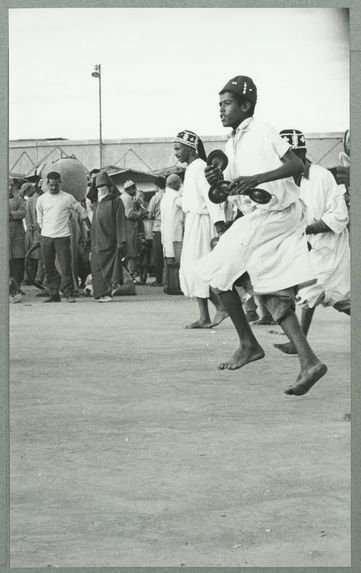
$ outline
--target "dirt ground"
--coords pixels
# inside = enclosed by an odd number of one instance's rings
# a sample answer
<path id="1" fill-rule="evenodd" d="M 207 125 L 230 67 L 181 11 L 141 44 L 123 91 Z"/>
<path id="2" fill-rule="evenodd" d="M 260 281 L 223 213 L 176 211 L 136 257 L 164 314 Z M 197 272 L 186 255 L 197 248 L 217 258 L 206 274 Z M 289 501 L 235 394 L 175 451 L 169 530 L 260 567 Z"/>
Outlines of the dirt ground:
<path id="1" fill-rule="evenodd" d="M 282 355 L 272 345 L 285 340 L 279 327 L 256 327 L 257 335 L 266 352 L 266 358 L 234 372 L 216 370 L 217 364 L 233 352 L 237 341 L 229 319 L 213 330 L 189 331 L 183 326 L 196 317 L 196 303 L 182 296 L 166 296 L 159 287 L 139 287 L 136 297 L 120 297 L 108 304 L 99 304 L 92 299 L 80 298 L 76 303 L 42 304 L 35 287 L 27 287 L 22 303 L 10 306 L 11 407 L 11 567 L 79 566 L 230 567 L 291 567 L 350 566 L 350 320 L 332 309 L 318 309 L 310 334 L 311 345 L 330 368 L 326 376 L 304 397 L 287 396 L 283 391 L 294 381 L 298 371 L 298 358 Z"/>

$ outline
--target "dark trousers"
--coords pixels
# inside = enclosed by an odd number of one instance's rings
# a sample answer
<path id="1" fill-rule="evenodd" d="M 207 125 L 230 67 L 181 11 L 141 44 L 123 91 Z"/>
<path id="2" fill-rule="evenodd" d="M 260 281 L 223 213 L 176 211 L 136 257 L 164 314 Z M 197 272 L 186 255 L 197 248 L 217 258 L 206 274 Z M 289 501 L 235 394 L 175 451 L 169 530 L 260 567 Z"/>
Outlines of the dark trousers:
<path id="1" fill-rule="evenodd" d="M 163 262 L 163 248 L 161 240 L 161 231 L 153 231 L 153 254 L 154 272 L 155 278 L 157 283 L 162 284 L 163 267 L 164 263 Z"/>
<path id="2" fill-rule="evenodd" d="M 58 294 L 58 275 L 55 263 L 55 259 L 57 258 L 61 273 L 62 279 L 62 289 L 65 296 L 67 297 L 73 295 L 73 281 L 71 261 L 70 236 L 66 237 L 53 238 L 41 236 L 40 240 L 42 260 L 44 264 L 46 285 L 50 296 Z"/>
<path id="3" fill-rule="evenodd" d="M 10 259 L 9 262 L 9 272 L 10 276 L 14 278 L 20 289 L 20 286 L 24 278 L 24 263 L 25 259 L 24 258 L 20 258 L 18 259 Z"/>
<path id="4" fill-rule="evenodd" d="M 38 259 L 35 259 L 29 258 L 27 262 L 27 269 L 28 273 L 27 280 L 32 284 L 36 276 L 37 272 L 38 263 Z"/>

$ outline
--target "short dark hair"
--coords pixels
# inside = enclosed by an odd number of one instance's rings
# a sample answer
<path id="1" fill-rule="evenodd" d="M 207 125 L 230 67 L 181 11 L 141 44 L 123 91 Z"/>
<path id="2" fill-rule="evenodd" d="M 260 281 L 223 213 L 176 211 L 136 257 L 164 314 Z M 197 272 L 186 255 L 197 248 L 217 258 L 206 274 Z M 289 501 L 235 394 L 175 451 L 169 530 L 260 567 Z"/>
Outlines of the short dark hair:
<path id="1" fill-rule="evenodd" d="M 256 101 L 252 102 L 249 98 L 239 95 L 234 92 L 232 92 L 232 94 L 234 97 L 234 98 L 240 106 L 245 102 L 247 101 L 250 102 L 251 106 L 249 111 L 249 115 L 252 116 L 253 116 L 256 104 Z"/>
<path id="2" fill-rule="evenodd" d="M 165 189 L 166 185 L 166 179 L 164 177 L 160 176 L 155 178 L 154 183 L 156 186 L 162 189 Z"/>
<path id="3" fill-rule="evenodd" d="M 61 178 L 60 173 L 55 171 L 52 171 L 48 173 L 46 179 L 47 177 L 47 181 L 51 180 L 49 179 L 55 180 L 59 180 L 60 182 Z"/>
<path id="4" fill-rule="evenodd" d="M 89 174 L 90 176 L 94 174 L 96 174 L 100 172 L 100 169 L 96 168 L 92 168 L 94 169 L 90 170 Z"/>

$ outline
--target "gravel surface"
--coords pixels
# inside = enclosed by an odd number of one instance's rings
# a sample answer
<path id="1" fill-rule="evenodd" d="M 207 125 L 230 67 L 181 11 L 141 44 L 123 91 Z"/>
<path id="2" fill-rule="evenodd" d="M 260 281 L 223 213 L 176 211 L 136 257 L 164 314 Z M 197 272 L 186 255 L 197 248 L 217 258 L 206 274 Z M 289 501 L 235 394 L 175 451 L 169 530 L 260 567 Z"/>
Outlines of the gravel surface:
<path id="1" fill-rule="evenodd" d="M 279 327 L 258 326 L 254 329 L 267 357 L 234 372 L 217 370 L 216 365 L 232 354 L 236 346 L 236 335 L 229 318 L 214 330 L 189 331 L 183 327 L 197 317 L 197 303 L 184 297 L 165 295 L 159 287 L 143 286 L 134 297 L 119 297 L 105 305 L 88 298 L 78 298 L 76 303 L 43 304 L 34 287 L 28 287 L 21 303 L 10 306 L 11 462 L 11 567 L 130 567 L 143 566 L 166 567 L 301 567 L 350 566 L 350 339 L 349 318 L 331 309 L 317 309 L 310 333 L 311 344 L 330 370 L 304 398 L 283 394 L 298 374 L 298 358 L 280 353 L 272 345 L 286 340 Z"/>

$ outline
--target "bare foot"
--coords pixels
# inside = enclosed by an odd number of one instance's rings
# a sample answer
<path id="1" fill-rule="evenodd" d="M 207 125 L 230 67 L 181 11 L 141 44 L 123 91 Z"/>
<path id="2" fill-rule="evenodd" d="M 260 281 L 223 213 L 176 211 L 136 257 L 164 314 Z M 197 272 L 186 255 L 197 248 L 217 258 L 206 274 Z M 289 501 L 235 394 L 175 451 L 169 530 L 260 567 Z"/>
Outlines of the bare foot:
<path id="1" fill-rule="evenodd" d="M 230 316 L 229 315 L 228 312 L 224 309 L 220 310 L 217 310 L 216 314 L 211 323 L 212 328 L 213 327 L 217 326 L 225 319 Z"/>
<path id="2" fill-rule="evenodd" d="M 297 352 L 292 342 L 287 342 L 289 343 L 281 344 L 274 344 L 274 348 L 275 347 L 281 351 L 281 352 L 292 355 L 297 354 Z"/>
<path id="3" fill-rule="evenodd" d="M 311 388 L 320 378 L 326 374 L 327 370 L 327 366 L 320 362 L 313 367 L 306 370 L 302 370 L 299 375 L 297 379 L 295 384 L 285 391 L 286 394 L 291 395 L 303 395 L 307 393 Z"/>
<path id="4" fill-rule="evenodd" d="M 261 346 L 257 346 L 251 348 L 247 350 L 240 348 L 238 348 L 232 357 L 227 361 L 219 364 L 218 369 L 223 370 L 225 369 L 234 370 L 238 369 L 250 362 L 258 360 L 264 358 L 265 354 Z"/>
<path id="5" fill-rule="evenodd" d="M 212 327 L 212 323 L 209 321 L 205 321 L 200 319 L 195 322 L 190 324 L 185 327 L 187 329 L 208 329 Z"/>

